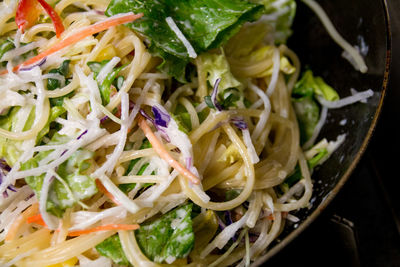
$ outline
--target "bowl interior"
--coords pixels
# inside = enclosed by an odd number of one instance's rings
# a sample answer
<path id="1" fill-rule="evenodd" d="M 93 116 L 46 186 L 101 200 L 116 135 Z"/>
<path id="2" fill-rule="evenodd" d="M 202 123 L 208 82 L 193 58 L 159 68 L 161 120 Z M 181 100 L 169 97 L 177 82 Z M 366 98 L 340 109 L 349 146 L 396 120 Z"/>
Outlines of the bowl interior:
<path id="1" fill-rule="evenodd" d="M 317 75 L 323 77 L 325 81 L 338 91 L 341 97 L 350 96 L 352 88 L 358 91 L 373 90 L 375 94 L 365 103 L 358 103 L 338 109 L 329 109 L 327 122 L 321 131 L 319 141 L 323 136 L 329 140 L 336 140 L 338 135 L 346 134 L 345 141 L 325 163 L 315 169 L 312 178 L 314 182 L 314 190 L 310 207 L 303 209 L 295 214 L 300 219 L 300 223 L 288 223 L 280 237 L 281 241 L 273 245 L 269 251 L 254 264 L 259 265 L 280 250 L 314 220 L 333 198 L 348 178 L 359 160 L 367 145 L 376 123 L 381 107 L 386 88 L 390 59 L 390 30 L 388 24 L 387 8 L 384 0 L 362 0 L 358 1 L 338 0 L 320 0 L 318 2 L 326 12 L 340 34 L 351 44 L 358 47 L 363 55 L 369 69 L 366 74 L 359 73 L 342 55 L 343 50 L 332 40 L 314 13 L 299 1 L 297 14 L 294 22 L 293 33 L 288 42 L 288 46 L 296 52 L 302 64 L 302 71 L 309 68 Z"/>

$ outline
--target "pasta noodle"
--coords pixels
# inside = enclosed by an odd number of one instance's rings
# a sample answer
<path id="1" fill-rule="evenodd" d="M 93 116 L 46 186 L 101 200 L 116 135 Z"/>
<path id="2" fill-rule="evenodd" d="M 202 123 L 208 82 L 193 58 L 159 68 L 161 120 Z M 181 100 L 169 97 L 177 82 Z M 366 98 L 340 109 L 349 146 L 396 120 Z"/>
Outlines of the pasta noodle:
<path id="1" fill-rule="evenodd" d="M 372 91 L 361 92 L 342 100 L 330 100 L 317 93 L 315 104 L 322 107 L 308 142 L 303 142 L 297 107 L 293 96 L 299 83 L 301 64 L 296 54 L 286 46 L 259 38 L 257 42 L 241 40 L 242 31 L 258 29 L 263 20 L 244 24 L 242 30 L 224 45 L 207 52 L 201 51 L 186 37 L 182 27 L 192 27 L 188 21 L 180 22 L 169 16 L 163 21 L 187 51 L 190 68 L 183 81 L 159 69 L 167 63 L 160 60 L 167 58 L 142 32 L 131 27 L 143 14 L 122 13 L 107 19 L 109 0 L 72 0 L 48 1 L 62 20 L 65 30 L 58 39 L 57 26 L 52 17 L 41 11 L 33 25 L 25 29 L 15 21 L 23 1 L 10 0 L 0 2 L 0 49 L 8 47 L 4 53 L 0 50 L 0 95 L 9 97 L 0 106 L 0 257 L 2 266 L 45 266 L 70 262 L 74 264 L 111 264 L 109 257 L 118 265 L 149 266 L 232 266 L 247 266 L 265 252 L 281 232 L 288 219 L 296 222 L 293 212 L 308 206 L 312 195 L 312 169 L 326 160 L 343 141 L 345 136 L 330 142 L 324 139 L 315 145 L 329 109 L 364 100 L 373 95 Z M 139 232 L 149 228 L 146 239 L 163 240 L 154 233 L 160 229 L 150 224 L 166 218 L 172 219 L 168 226 L 178 236 L 181 251 L 172 257 L 166 246 L 178 246 L 170 235 L 155 256 L 145 249 L 151 242 L 143 244 L 140 234 L 123 226 L 140 223 Z M 320 16 L 335 40 L 350 52 L 363 72 L 367 70 L 362 58 L 340 37 L 322 11 L 312 0 L 302 0 Z M 179 209 L 191 206 L 191 217 Z M 216 78 L 210 64 L 219 70 Z M 182 228 L 191 230 L 185 235 L 179 232 Z M 92 27 L 101 24 L 103 29 L 95 31 Z M 113 253 L 124 255 L 117 259 Z"/>

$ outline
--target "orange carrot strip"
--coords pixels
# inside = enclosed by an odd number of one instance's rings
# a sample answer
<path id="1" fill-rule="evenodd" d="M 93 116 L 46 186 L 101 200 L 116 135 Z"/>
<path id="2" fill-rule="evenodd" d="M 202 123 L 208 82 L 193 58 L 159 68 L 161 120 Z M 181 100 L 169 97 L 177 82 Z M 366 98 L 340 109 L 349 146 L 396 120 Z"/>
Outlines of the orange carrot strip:
<path id="1" fill-rule="evenodd" d="M 35 223 L 41 225 L 45 227 L 47 227 L 47 226 L 42 217 L 40 213 L 38 214 L 37 214 L 33 216 L 27 218 L 26 222 L 29 224 L 31 223 Z"/>
<path id="2" fill-rule="evenodd" d="M 101 192 L 114 202 L 116 205 L 120 205 L 120 202 L 116 199 L 115 198 L 104 186 L 99 179 L 96 179 L 95 181 L 98 189 L 99 189 L 100 193 Z"/>
<path id="3" fill-rule="evenodd" d="M 142 17 L 143 15 L 142 13 L 138 14 L 129 13 L 125 15 L 117 15 L 113 17 L 86 27 L 62 40 L 58 43 L 34 57 L 31 58 L 21 64 L 14 67 L 13 70 L 14 72 L 18 71 L 22 67 L 31 65 L 60 50 L 83 39 L 87 37 L 105 30 L 111 27 L 126 23 L 131 22 Z M 0 72 L 0 75 L 8 73 L 6 69 L 5 71 Z"/>
<path id="4" fill-rule="evenodd" d="M 87 234 L 100 231 L 115 230 L 135 230 L 139 228 L 139 225 L 137 224 L 109 224 L 105 225 L 99 226 L 93 228 L 82 230 L 68 232 L 68 236 L 79 236 L 85 234 Z"/>
<path id="5" fill-rule="evenodd" d="M 199 178 L 173 158 L 164 147 L 152 131 L 143 116 L 139 114 L 139 126 L 143 131 L 145 135 L 151 144 L 153 148 L 161 158 L 162 158 L 170 165 L 175 169 L 181 174 L 187 178 L 193 183 L 195 184 L 199 184 L 200 182 Z"/>
<path id="6" fill-rule="evenodd" d="M 5 238 L 6 241 L 12 241 L 16 236 L 18 232 L 18 231 L 25 222 L 26 222 L 27 218 L 37 213 L 39 209 L 39 207 L 38 203 L 34 203 L 19 215 L 15 220 L 7 233 L 6 237 Z"/>

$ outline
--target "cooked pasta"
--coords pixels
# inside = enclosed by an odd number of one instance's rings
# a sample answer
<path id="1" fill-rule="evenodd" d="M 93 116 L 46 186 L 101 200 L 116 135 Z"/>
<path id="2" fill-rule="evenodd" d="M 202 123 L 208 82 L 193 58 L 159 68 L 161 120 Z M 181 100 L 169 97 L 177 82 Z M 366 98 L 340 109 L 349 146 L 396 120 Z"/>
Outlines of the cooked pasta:
<path id="1" fill-rule="evenodd" d="M 95 1 L 91 0 L 27 1 L 6 0 L 0 3 L 0 119 L 0 258 L 2 266 L 85 266 L 90 264 L 148 266 L 170 265 L 205 266 L 247 266 L 265 251 L 279 235 L 288 220 L 298 220 L 292 213 L 308 206 L 313 193 L 311 175 L 313 167 L 324 162 L 344 140 L 345 136 L 339 136 L 337 140 L 317 139 L 329 108 L 336 108 L 369 98 L 372 94 L 369 90 L 339 101 L 335 90 L 309 71 L 301 75 L 300 62 L 295 53 L 285 45 L 278 23 L 291 24 L 294 1 L 278 1 L 273 8 L 261 5 L 262 1 L 234 1 L 218 0 L 203 6 L 202 1 L 188 1 L 187 6 L 195 6 L 187 20 L 180 17 L 185 7 L 179 4 L 172 10 L 173 1 Z M 215 34 L 214 39 L 202 47 L 202 32 L 190 36 L 199 26 L 193 22 L 203 9 L 211 8 L 214 2 L 241 13 L 223 31 L 214 33 L 212 11 L 208 22 L 212 24 L 204 36 Z M 345 43 L 313 0 L 304 1 L 318 12 L 336 40 Z M 354 57 L 361 71 L 366 72 L 366 67 L 358 53 L 346 42 L 345 47 Z M 311 91 L 302 95 L 302 85 L 312 81 Z M 161 43 L 162 39 L 168 39 L 170 43 Z"/>

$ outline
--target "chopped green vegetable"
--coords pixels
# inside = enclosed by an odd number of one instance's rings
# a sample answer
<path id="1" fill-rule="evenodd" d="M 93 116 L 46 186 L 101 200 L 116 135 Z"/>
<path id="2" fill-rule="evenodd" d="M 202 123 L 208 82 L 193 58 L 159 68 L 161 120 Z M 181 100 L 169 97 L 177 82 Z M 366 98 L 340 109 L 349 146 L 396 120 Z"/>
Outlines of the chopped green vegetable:
<path id="1" fill-rule="evenodd" d="M 59 68 L 53 69 L 48 72 L 62 75 L 65 79 L 65 85 L 68 85 L 70 81 L 67 77 L 69 73 L 69 68 L 70 60 L 65 60 L 60 66 Z M 70 97 L 74 94 L 72 92 L 68 94 L 63 96 L 54 98 L 50 98 L 50 103 L 52 107 L 56 106 L 60 106 L 60 108 L 63 104 L 63 101 L 65 97 Z M 49 78 L 47 81 L 47 90 L 54 90 L 61 87 L 61 82 L 57 79 Z"/>
<path id="2" fill-rule="evenodd" d="M 49 133 L 50 129 L 50 124 L 56 120 L 59 117 L 66 112 L 65 108 L 64 108 L 61 106 L 56 105 L 50 109 L 50 113 L 49 118 L 46 124 L 38 134 L 36 138 L 36 143 L 40 143 L 40 142 L 45 135 Z"/>
<path id="3" fill-rule="evenodd" d="M 239 90 L 235 88 L 228 88 L 219 94 L 220 103 L 221 107 L 225 110 L 229 109 L 231 107 L 236 107 L 236 102 L 240 100 L 241 98 L 241 94 Z"/>
<path id="4" fill-rule="evenodd" d="M 54 180 L 49 190 L 47 205 L 47 211 L 59 217 L 62 216 L 66 208 L 71 207 L 77 202 L 88 198 L 97 193 L 97 188 L 94 179 L 84 173 L 90 167 L 93 156 L 93 152 L 81 149 L 71 155 L 64 163 L 60 164 L 56 172 L 66 183 L 69 188 L 67 189 L 59 180 Z M 27 170 L 38 167 L 40 161 L 48 155 L 52 151 L 44 151 L 38 153 L 28 161 L 21 164 L 21 170 Z M 40 198 L 40 194 L 45 174 L 38 176 L 30 176 L 25 178 L 26 183 L 33 189 L 37 197 Z M 69 138 L 58 134 L 55 134 L 50 142 L 48 143 L 49 145 L 62 144 L 67 142 Z M 73 196 L 72 197 L 68 189 L 72 191 Z"/>
<path id="5" fill-rule="evenodd" d="M 192 209 L 192 202 L 183 206 L 177 208 L 163 215 L 154 221 L 142 224 L 140 228 L 135 231 L 138 243 L 143 253 L 151 260 L 160 263 L 165 262 L 172 263 L 175 259 L 186 258 L 194 246 L 194 232 L 193 232 L 191 215 Z"/>
<path id="6" fill-rule="evenodd" d="M 107 105 L 110 101 L 111 96 L 113 91 L 115 92 L 116 90 L 121 88 L 124 81 L 124 77 L 120 76 L 118 76 L 119 72 L 126 66 L 119 66 L 121 67 L 114 68 L 111 72 L 107 74 L 103 81 L 99 84 L 99 89 L 102 102 L 103 105 Z M 94 78 L 96 79 L 101 70 L 109 61 L 110 60 L 104 60 L 100 62 L 88 62 L 87 64 L 94 74 Z"/>
<path id="7" fill-rule="evenodd" d="M 207 74 L 207 79 L 211 86 L 216 83 L 217 79 L 221 79 L 218 87 L 221 91 L 228 88 L 232 88 L 241 86 L 241 84 L 233 75 L 230 70 L 230 66 L 224 54 L 203 53 L 199 58 L 200 66 Z"/>
<path id="8" fill-rule="evenodd" d="M 205 95 L 204 100 L 206 104 L 209 108 L 216 109 L 216 107 L 215 107 L 210 95 L 207 96 L 206 97 Z"/>
<path id="9" fill-rule="evenodd" d="M 227 191 L 226 190 L 225 196 L 225 200 L 228 201 L 235 199 L 236 197 L 240 195 L 241 191 L 241 190 L 236 189 L 232 189 Z"/>
<path id="10" fill-rule="evenodd" d="M 15 48 L 14 44 L 11 39 L 7 39 L 0 41 L 0 60 L 6 52 L 11 50 Z M 2 62 L 2 66 L 6 66 L 7 62 Z"/>
<path id="11" fill-rule="evenodd" d="M 267 19 L 262 21 L 271 25 L 274 29 L 274 39 L 277 44 L 285 43 L 287 39 L 292 33 L 291 27 L 296 13 L 296 1 L 294 0 L 281 1 L 275 0 L 252 0 L 252 2 L 260 4 L 264 4 L 265 8 L 265 13 L 274 19 Z"/>
<path id="12" fill-rule="evenodd" d="M 150 47 L 150 51 L 164 60 L 164 63 L 159 66 L 160 69 L 173 76 L 181 82 L 185 82 L 185 72 L 186 66 L 190 59 L 187 49 L 182 41 L 170 27 L 166 21 L 166 17 L 171 17 L 185 37 L 195 50 L 197 54 L 216 48 L 225 43 L 229 38 L 235 34 L 246 21 L 253 21 L 259 18 L 264 10 L 263 6 L 240 0 L 209 0 L 205 1 L 189 0 L 185 1 L 171 0 L 152 0 L 142 1 L 112 0 L 106 11 L 106 15 L 110 16 L 130 11 L 145 14 L 142 18 L 128 25 L 137 31 L 145 35 L 151 43 Z"/>
<path id="13" fill-rule="evenodd" d="M 176 108 L 173 115 L 173 119 L 177 122 L 179 130 L 187 134 L 192 130 L 192 124 L 191 120 L 190 115 L 184 106 L 180 104 L 179 103 L 176 107 Z"/>
<path id="14" fill-rule="evenodd" d="M 297 164 L 294 171 L 290 176 L 287 177 L 282 185 L 283 186 L 291 187 L 292 186 L 299 181 L 302 177 L 302 176 L 299 164 L 298 166 Z M 307 161 L 309 169 L 311 170 L 314 169 L 321 161 L 324 157 L 325 158 L 328 153 L 327 149 L 321 149 L 319 153 L 312 158 Z"/>
<path id="15" fill-rule="evenodd" d="M 130 266 L 130 263 L 126 257 L 121 244 L 120 241 L 118 234 L 116 234 L 106 239 L 95 247 L 99 254 L 103 256 L 107 257 L 111 259 L 117 264 L 126 266 Z"/>
<path id="16" fill-rule="evenodd" d="M 118 187 L 125 193 L 127 193 L 132 190 L 136 187 L 136 183 L 131 183 L 127 184 L 120 184 Z M 132 175 L 132 170 L 136 164 L 140 161 L 141 158 L 137 158 L 132 160 L 131 160 L 125 173 L 125 175 Z M 148 139 L 144 139 L 139 149 L 142 149 L 151 148 L 151 145 Z M 149 163 L 145 163 L 147 164 L 143 164 L 135 175 L 142 175 L 146 169 L 148 167 Z M 144 189 L 152 185 L 151 183 L 146 183 L 142 185 L 142 189 Z"/>
<path id="17" fill-rule="evenodd" d="M 338 93 L 331 87 L 325 83 L 321 77 L 314 77 L 311 70 L 307 70 L 303 75 L 301 79 L 297 82 L 292 92 L 292 100 L 295 111 L 299 122 L 299 126 L 301 135 L 301 144 L 305 143 L 312 135 L 320 117 L 320 109 L 319 105 L 316 100 L 315 95 L 320 95 L 327 99 L 327 100 L 332 101 L 339 99 Z"/>

